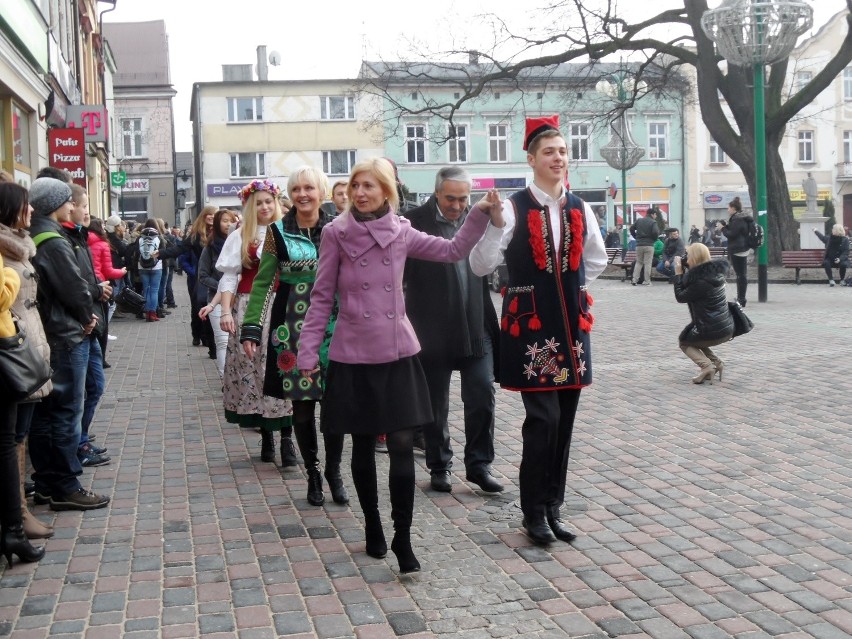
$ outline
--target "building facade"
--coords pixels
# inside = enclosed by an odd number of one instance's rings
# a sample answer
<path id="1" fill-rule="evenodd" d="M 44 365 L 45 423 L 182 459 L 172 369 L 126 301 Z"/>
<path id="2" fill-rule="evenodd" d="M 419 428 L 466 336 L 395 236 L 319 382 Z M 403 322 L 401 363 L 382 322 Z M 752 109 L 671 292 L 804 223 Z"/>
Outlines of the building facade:
<path id="1" fill-rule="evenodd" d="M 290 172 L 303 165 L 311 165 L 325 172 L 331 182 L 348 176 L 355 163 L 363 159 L 382 155 L 381 130 L 366 125 L 365 114 L 375 108 L 369 100 L 357 97 L 353 80 L 270 81 L 253 79 L 250 65 L 223 67 L 225 80 L 221 82 L 195 83 L 191 103 L 195 168 L 195 211 L 207 205 L 240 209 L 238 194 L 243 185 L 256 178 L 270 178 L 284 188 Z"/>
<path id="2" fill-rule="evenodd" d="M 104 23 L 104 33 L 116 62 L 117 69 L 114 79 L 114 115 L 117 142 L 111 171 L 125 175 L 124 183 L 118 187 L 118 201 L 112 204 L 123 218 L 139 221 L 154 217 L 163 219 L 171 225 L 178 219 L 175 179 L 173 98 L 176 92 L 171 83 L 169 64 L 168 42 L 164 20 L 136 23 Z"/>
<path id="3" fill-rule="evenodd" d="M 453 163 L 464 166 L 474 178 L 474 197 L 492 187 L 507 195 L 530 184 L 533 175 L 522 147 L 526 117 L 557 113 L 569 148 L 569 187 L 593 206 L 608 227 L 623 219 L 621 173 L 607 165 L 599 149 L 610 141 L 609 121 L 616 105 L 594 87 L 599 80 L 628 74 L 632 67 L 609 64 L 564 64 L 508 81 L 490 83 L 486 95 L 465 103 L 450 123 L 437 117 L 410 115 L 395 116 L 399 104 L 410 113 L 425 109 L 429 104 L 452 104 L 461 97 L 460 85 L 493 69 L 472 59 L 468 64 L 445 65 L 363 62 L 361 74 L 363 80 L 381 82 L 382 90 L 366 89 L 384 99 L 385 154 L 397 163 L 400 177 L 415 201 L 422 202 L 434 191 L 434 176 L 440 167 Z M 627 220 L 629 224 L 653 205 L 661 209 L 672 226 L 682 227 L 685 222 L 685 151 L 682 91 L 652 92 L 627 112 L 628 125 L 637 144 L 646 149 L 642 161 L 627 173 Z"/>

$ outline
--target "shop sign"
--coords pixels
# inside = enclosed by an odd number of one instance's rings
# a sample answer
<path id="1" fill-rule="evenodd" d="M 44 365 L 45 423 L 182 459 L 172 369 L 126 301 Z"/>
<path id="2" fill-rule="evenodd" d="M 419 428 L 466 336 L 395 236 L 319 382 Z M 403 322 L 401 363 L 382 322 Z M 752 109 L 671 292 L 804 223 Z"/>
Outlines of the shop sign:
<path id="1" fill-rule="evenodd" d="M 246 184 L 224 183 L 208 183 L 206 186 L 207 197 L 239 197 L 239 193 Z"/>
<path id="2" fill-rule="evenodd" d="M 86 187 L 86 162 L 84 132 L 80 129 L 70 128 L 66 129 L 58 128 L 52 128 L 48 130 L 49 154 L 49 164 L 54 167 L 66 170 L 70 173 L 75 184 Z"/>
<path id="3" fill-rule="evenodd" d="M 150 180 L 141 178 L 131 178 L 126 180 L 123 187 L 122 186 L 124 192 L 146 192 L 150 190 Z"/>
<path id="4" fill-rule="evenodd" d="M 105 106 L 101 105 L 71 105 L 67 107 L 67 127 L 79 128 L 83 130 L 85 135 L 85 139 L 86 143 L 102 142 L 104 143 L 108 141 L 108 114 Z"/>

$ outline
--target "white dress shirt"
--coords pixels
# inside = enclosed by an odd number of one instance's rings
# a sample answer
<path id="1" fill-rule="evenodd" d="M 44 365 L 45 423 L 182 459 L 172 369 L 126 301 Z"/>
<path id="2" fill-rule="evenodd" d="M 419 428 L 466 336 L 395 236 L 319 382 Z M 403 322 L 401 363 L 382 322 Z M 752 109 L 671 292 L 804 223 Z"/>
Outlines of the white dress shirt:
<path id="1" fill-rule="evenodd" d="M 516 214 L 512 200 L 508 198 L 503 203 L 503 216 L 505 223 L 504 228 L 498 228 L 489 223 L 485 233 L 473 250 L 469 258 L 471 268 L 476 275 L 483 276 L 492 273 L 502 261 L 502 255 L 512 238 L 516 220 Z M 582 257 L 584 262 L 586 284 L 588 285 L 598 277 L 606 267 L 608 259 L 597 220 L 590 206 L 584 202 L 584 209 L 587 231 Z M 553 238 L 553 245 L 559 248 L 561 241 L 562 225 L 560 219 L 561 213 L 559 201 L 565 194 L 564 187 L 556 200 L 533 183 L 530 187 L 533 196 L 543 205 L 547 207 Z"/>

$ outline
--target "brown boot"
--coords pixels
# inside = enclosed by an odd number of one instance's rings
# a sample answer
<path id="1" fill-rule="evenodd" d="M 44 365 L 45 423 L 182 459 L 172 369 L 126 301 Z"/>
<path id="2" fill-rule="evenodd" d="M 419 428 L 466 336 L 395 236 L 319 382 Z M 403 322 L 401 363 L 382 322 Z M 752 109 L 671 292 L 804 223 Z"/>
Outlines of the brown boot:
<path id="1" fill-rule="evenodd" d="M 22 524 L 25 536 L 29 539 L 40 539 L 52 537 L 54 533 L 53 527 L 43 523 L 30 513 L 27 507 L 24 485 L 26 474 L 26 441 L 17 444 L 17 449 L 21 503 Z"/>

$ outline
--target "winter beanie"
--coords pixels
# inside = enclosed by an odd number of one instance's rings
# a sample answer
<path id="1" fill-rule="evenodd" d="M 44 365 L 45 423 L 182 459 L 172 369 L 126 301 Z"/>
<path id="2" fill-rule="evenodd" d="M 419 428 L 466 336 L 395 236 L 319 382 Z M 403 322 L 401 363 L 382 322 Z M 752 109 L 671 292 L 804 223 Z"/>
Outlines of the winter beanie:
<path id="1" fill-rule="evenodd" d="M 29 202 L 37 215 L 47 216 L 57 210 L 64 204 L 70 200 L 72 193 L 70 186 L 66 183 L 56 179 L 47 177 L 35 179 L 29 189 Z"/>

